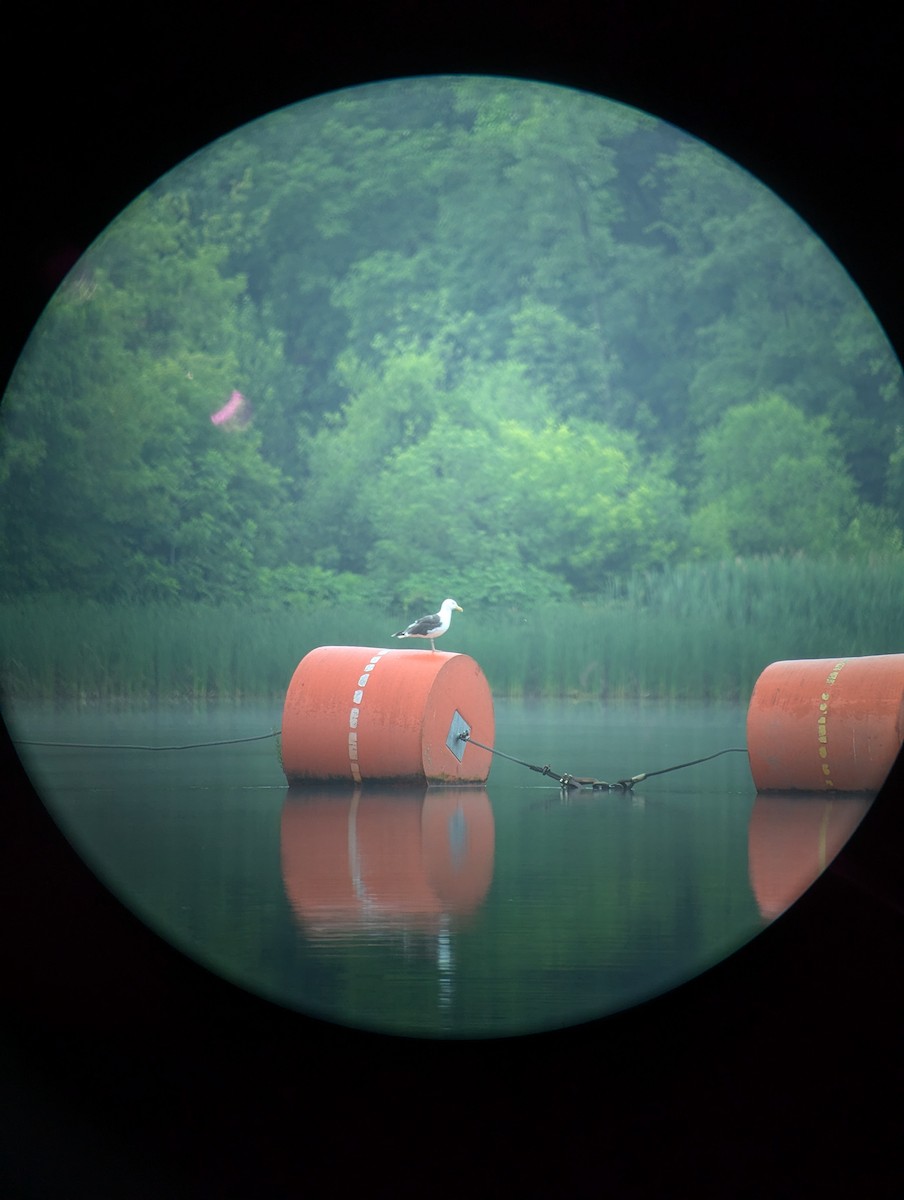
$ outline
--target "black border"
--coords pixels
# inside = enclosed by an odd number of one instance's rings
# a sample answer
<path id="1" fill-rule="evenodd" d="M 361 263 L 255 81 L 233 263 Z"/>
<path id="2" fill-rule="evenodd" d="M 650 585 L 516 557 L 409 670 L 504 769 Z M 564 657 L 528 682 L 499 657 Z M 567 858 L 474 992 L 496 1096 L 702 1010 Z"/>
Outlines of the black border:
<path id="1" fill-rule="evenodd" d="M 114 902 L 77 859 L 33 795 L 7 745 L 9 796 L 2 848 L 4 984 L 3 1167 L 13 1196 L 271 1196 L 364 1188 L 377 1195 L 488 1193 L 670 1195 L 692 1185 L 696 1195 L 893 1194 L 901 1189 L 898 1137 L 902 1060 L 899 1014 L 904 1010 L 901 761 L 858 832 L 814 888 L 760 937 L 701 978 L 640 1008 L 583 1028 L 515 1041 L 445 1044 L 375 1038 L 296 1017 L 217 981 L 164 945 Z M 900 354 L 902 114 L 896 44 L 884 6 L 860 4 L 855 11 L 769 3 L 732 16 L 724 4 L 652 5 L 605 3 L 419 5 L 412 1 L 320 10 L 186 6 L 110 14 L 21 13 L 4 75 L 6 254 L 9 311 L 3 328 L 4 380 L 55 286 L 103 227 L 154 178 L 238 124 L 321 91 L 397 75 L 473 71 L 529 76 L 597 91 L 667 118 L 737 159 L 792 204 L 834 250 L 870 301 Z"/>

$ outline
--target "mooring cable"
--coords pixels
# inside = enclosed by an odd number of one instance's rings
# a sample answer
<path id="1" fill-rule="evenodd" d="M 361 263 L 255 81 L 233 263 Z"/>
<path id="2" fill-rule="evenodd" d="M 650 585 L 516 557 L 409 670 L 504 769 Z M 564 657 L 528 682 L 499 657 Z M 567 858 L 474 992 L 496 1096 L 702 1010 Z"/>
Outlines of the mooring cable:
<path id="1" fill-rule="evenodd" d="M 49 741 L 38 741 L 12 738 L 13 744 L 20 745 L 61 748 L 108 750 L 174 751 L 245 743 L 263 740 L 278 736 L 282 730 L 277 730 L 270 733 L 247 737 L 188 744 L 156 746 L 147 745 L 117 744 L 73 743 Z"/>
<path id="2" fill-rule="evenodd" d="M 570 774 L 560 774 L 552 770 L 549 765 L 539 766 L 524 761 L 482 744 L 471 738 L 469 731 L 458 734 L 459 740 L 469 742 L 483 749 L 526 767 L 531 770 L 556 779 L 562 788 L 588 788 L 592 790 L 613 790 L 620 791 L 631 790 L 635 784 L 653 776 L 667 773 L 708 761 L 727 753 L 747 753 L 747 747 L 734 747 L 721 750 L 705 757 L 654 771 L 643 772 L 628 778 L 619 779 L 613 783 L 589 777 L 580 777 Z"/>
<path id="3" fill-rule="evenodd" d="M 464 731 L 458 735 L 458 740 L 468 742 L 493 754 L 526 767 L 531 770 L 557 779 L 561 783 L 564 777 L 552 771 L 548 765 L 540 767 L 514 757 L 494 748 L 483 745 L 471 737 L 469 731 Z"/>
<path id="4" fill-rule="evenodd" d="M 733 747 L 721 750 L 713 754 L 694 760 L 658 770 L 641 773 L 630 778 L 630 779 L 618 781 L 629 786 L 653 776 L 664 774 L 676 770 L 706 762 L 727 753 L 748 753 L 747 747 Z"/>
<path id="5" fill-rule="evenodd" d="M 591 777 L 580 777 L 569 773 L 561 774 L 555 771 L 547 764 L 541 766 L 533 764 L 481 743 L 472 738 L 468 730 L 458 734 L 458 740 L 472 743 L 481 749 L 557 781 L 561 788 L 622 791 L 630 790 L 638 783 L 652 777 L 706 762 L 728 753 L 747 753 L 747 747 L 731 747 L 701 758 L 657 770 L 644 772 L 611 783 Z M 256 742 L 280 736 L 281 728 L 268 733 L 246 737 L 176 745 L 113 744 L 107 743 L 76 743 L 19 739 L 11 739 L 15 745 L 50 748 L 145 751 L 153 752 L 185 750 Z"/>

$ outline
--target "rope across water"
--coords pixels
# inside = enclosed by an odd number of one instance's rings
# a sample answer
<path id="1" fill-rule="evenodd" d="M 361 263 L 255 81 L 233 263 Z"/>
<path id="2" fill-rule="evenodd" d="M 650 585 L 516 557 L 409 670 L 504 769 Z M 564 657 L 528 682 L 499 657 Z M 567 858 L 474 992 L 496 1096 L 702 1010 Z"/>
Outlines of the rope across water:
<path id="1" fill-rule="evenodd" d="M 14 744 L 19 745 L 61 748 L 107 750 L 172 751 L 184 750 L 217 746 L 232 745 L 265 740 L 279 735 L 281 731 L 277 730 L 270 733 L 240 738 L 178 745 L 170 745 L 156 746 L 150 745 L 75 743 L 13 739 Z"/>
<path id="2" fill-rule="evenodd" d="M 638 783 L 649 778 L 706 762 L 728 753 L 747 753 L 746 747 L 734 747 L 721 750 L 711 755 L 657 770 L 644 772 L 625 778 L 610 782 L 591 777 L 581 777 L 569 773 L 561 774 L 555 771 L 547 764 L 538 766 L 476 741 L 467 731 L 458 735 L 459 740 L 468 742 L 494 755 L 508 760 L 557 781 L 562 789 L 587 789 L 597 791 L 629 791 Z M 177 751 L 240 744 L 266 740 L 280 735 L 281 729 L 269 733 L 240 738 L 186 744 L 157 746 L 151 745 L 93 743 L 76 743 L 12 739 L 16 745 L 51 748 L 144 751 L 152 752 Z"/>
<path id="3" fill-rule="evenodd" d="M 654 771 L 644 772 L 630 777 L 617 780 L 613 783 L 589 777 L 580 777 L 570 774 L 561 775 L 553 771 L 548 765 L 538 766 L 516 758 L 484 745 L 471 738 L 469 733 L 464 732 L 459 735 L 459 740 L 468 741 L 482 749 L 526 767 L 531 770 L 557 780 L 563 789 L 576 788 L 587 788 L 600 791 L 622 791 L 631 790 L 635 784 L 653 776 L 660 775 L 708 761 L 727 753 L 747 753 L 746 747 L 738 747 L 728 748 L 698 759 Z"/>

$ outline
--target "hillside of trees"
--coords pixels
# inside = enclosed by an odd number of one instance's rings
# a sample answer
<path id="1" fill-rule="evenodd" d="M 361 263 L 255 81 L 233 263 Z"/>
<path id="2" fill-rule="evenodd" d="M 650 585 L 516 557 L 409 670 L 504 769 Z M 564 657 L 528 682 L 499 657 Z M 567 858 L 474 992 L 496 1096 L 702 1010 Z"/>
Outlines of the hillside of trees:
<path id="1" fill-rule="evenodd" d="M 830 252 L 792 212 L 744 171 L 670 125 L 591 95 L 513 80 L 457 77 L 396 81 L 329 95 L 271 115 L 213 144 L 160 180 L 103 233 L 59 289 L 25 349 L 3 403 L 0 448 L 0 591 L 7 597 L 54 594 L 104 601 L 375 602 L 409 608 L 450 595 L 502 605 L 596 596 L 619 574 L 687 562 L 762 555 L 901 556 L 904 531 L 904 389 L 899 364 L 863 297 Z"/>

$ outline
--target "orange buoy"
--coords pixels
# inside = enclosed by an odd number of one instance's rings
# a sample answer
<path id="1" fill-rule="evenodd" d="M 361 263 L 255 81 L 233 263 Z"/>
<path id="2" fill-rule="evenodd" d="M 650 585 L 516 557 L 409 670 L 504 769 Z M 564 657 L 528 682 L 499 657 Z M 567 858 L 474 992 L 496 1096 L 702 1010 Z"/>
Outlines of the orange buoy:
<path id="1" fill-rule="evenodd" d="M 904 654 L 830 659 L 796 660 L 773 663 L 762 672 L 755 686 L 747 713 L 747 745 L 752 775 L 758 791 L 809 791 L 878 792 L 893 766 L 904 739 Z"/>
<path id="2" fill-rule="evenodd" d="M 477 663 L 466 655 L 427 650 L 387 649 L 347 646 L 324 646 L 311 651 L 300 662 L 289 685 L 283 709 L 281 748 L 283 769 L 289 783 L 389 781 L 416 783 L 485 783 L 491 764 L 491 752 L 460 738 L 463 733 L 486 746 L 492 746 L 495 726 L 492 696 L 487 682 Z"/>

